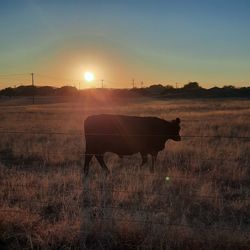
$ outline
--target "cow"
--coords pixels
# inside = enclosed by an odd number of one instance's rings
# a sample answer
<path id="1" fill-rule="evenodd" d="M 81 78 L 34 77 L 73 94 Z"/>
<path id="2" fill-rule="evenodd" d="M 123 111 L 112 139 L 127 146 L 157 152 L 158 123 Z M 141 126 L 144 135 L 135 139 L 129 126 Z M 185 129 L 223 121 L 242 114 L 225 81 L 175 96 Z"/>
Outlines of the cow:
<path id="1" fill-rule="evenodd" d="M 84 173 L 86 177 L 88 174 L 90 161 L 94 155 L 107 175 L 109 172 L 103 157 L 105 152 L 110 152 L 118 154 L 120 157 L 133 154 L 140 153 L 142 158 L 141 166 L 146 163 L 148 154 L 152 156 L 152 164 L 150 168 L 150 172 L 154 172 L 154 165 L 159 151 L 163 150 L 165 146 L 165 142 L 169 139 L 176 141 L 181 141 L 180 130 L 180 119 L 176 118 L 175 120 L 169 121 L 155 117 L 143 117 L 107 114 L 100 114 L 87 117 L 84 123 L 86 146 L 85 154 Z"/>

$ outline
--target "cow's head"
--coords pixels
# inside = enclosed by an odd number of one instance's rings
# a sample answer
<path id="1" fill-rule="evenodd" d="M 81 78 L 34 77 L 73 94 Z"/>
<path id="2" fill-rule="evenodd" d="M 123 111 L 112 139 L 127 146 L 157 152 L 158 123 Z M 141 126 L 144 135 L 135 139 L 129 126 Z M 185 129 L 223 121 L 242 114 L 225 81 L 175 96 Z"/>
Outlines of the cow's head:
<path id="1" fill-rule="evenodd" d="M 171 121 L 171 130 L 170 139 L 171 139 L 175 141 L 181 141 L 181 137 L 179 133 L 180 131 L 180 122 L 181 122 L 180 118 L 176 118 L 176 119 Z"/>

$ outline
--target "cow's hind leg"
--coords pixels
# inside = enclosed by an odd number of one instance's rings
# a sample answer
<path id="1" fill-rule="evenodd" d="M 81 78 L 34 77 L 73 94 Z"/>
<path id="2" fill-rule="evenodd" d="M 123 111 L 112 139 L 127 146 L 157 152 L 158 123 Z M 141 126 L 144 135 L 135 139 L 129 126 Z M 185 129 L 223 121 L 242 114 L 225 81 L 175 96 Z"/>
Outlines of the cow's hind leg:
<path id="1" fill-rule="evenodd" d="M 140 168 L 145 164 L 146 164 L 148 160 L 147 155 L 141 153 L 142 161 L 140 167 Z"/>
<path id="2" fill-rule="evenodd" d="M 93 156 L 94 155 L 90 155 L 86 154 L 85 156 L 84 169 L 84 175 L 87 176 L 89 171 L 89 165 L 91 160 Z"/>
<path id="3" fill-rule="evenodd" d="M 106 163 L 104 161 L 103 155 L 95 155 L 96 158 L 100 164 L 102 168 L 106 174 L 109 174 L 110 172 L 107 167 Z"/>

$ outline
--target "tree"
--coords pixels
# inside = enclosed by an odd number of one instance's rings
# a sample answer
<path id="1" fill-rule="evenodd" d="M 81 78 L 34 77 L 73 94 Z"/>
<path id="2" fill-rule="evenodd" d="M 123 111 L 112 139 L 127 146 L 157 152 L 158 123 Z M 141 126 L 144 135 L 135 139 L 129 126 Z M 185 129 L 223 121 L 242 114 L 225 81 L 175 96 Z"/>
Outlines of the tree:
<path id="1" fill-rule="evenodd" d="M 171 90 L 175 88 L 171 85 L 165 85 L 164 87 L 169 90 L 171 89 Z"/>
<path id="2" fill-rule="evenodd" d="M 2 90 L 1 91 L 1 95 L 6 96 L 8 96 L 10 98 L 15 94 L 14 91 L 14 89 L 10 87 L 6 88 Z"/>
<path id="3" fill-rule="evenodd" d="M 184 85 L 184 87 L 182 88 L 187 89 L 198 89 L 202 88 L 200 87 L 198 82 L 189 82 L 188 84 Z"/>
<path id="4" fill-rule="evenodd" d="M 223 89 L 235 89 L 235 87 L 231 85 L 227 85 L 223 86 Z"/>

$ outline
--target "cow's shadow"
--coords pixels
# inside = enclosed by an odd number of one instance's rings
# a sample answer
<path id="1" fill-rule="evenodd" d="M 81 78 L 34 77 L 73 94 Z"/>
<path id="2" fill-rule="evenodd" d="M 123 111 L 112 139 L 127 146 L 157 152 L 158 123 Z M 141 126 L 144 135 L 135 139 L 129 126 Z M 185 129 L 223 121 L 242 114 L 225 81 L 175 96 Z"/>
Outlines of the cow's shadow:
<path id="1" fill-rule="evenodd" d="M 119 173 L 124 170 L 127 172 L 135 172 L 140 171 L 144 169 L 149 169 L 151 163 L 151 159 L 150 156 L 149 156 L 147 161 L 143 160 L 140 154 L 139 153 L 131 155 L 119 155 L 112 153 L 106 153 L 103 158 L 105 163 L 111 174 L 118 173 Z M 96 171 L 96 170 L 101 168 L 101 166 L 97 159 L 93 157 L 90 163 L 90 168 L 95 169 L 91 171 Z"/>

